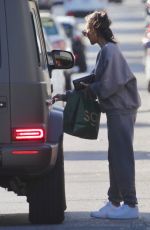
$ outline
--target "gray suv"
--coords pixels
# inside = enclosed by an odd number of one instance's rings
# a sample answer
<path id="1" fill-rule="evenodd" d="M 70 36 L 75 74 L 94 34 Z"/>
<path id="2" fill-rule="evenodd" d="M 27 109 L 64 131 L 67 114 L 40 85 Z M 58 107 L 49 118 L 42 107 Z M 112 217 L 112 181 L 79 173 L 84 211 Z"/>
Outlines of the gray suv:
<path id="1" fill-rule="evenodd" d="M 29 220 L 34 224 L 54 224 L 61 223 L 64 219 L 64 211 L 66 207 L 65 197 L 64 174 L 63 147 L 63 131 L 62 127 L 63 121 L 63 112 L 46 102 L 52 98 L 53 87 L 51 83 L 51 73 L 53 69 L 67 69 L 72 67 L 74 62 L 72 54 L 66 51 L 56 50 L 46 54 L 45 45 L 37 3 L 33 0 L 0 0 L 0 186 L 21 195 L 26 196 L 29 203 Z"/>

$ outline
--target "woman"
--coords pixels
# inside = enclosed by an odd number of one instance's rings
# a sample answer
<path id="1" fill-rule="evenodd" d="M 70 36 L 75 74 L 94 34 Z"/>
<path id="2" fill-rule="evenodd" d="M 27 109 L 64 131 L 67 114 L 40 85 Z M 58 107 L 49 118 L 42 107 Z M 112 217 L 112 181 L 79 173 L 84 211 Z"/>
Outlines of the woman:
<path id="1" fill-rule="evenodd" d="M 101 111 L 105 113 L 107 117 L 108 139 L 109 144 L 108 153 L 110 184 L 108 192 L 108 201 L 106 205 L 99 210 L 91 213 L 91 217 L 100 218 L 121 219 L 138 218 L 139 214 L 137 203 L 135 184 L 135 167 L 133 147 L 133 142 L 134 126 L 136 118 L 137 110 L 140 105 L 140 98 L 137 91 L 137 82 L 122 54 L 115 40 L 112 32 L 110 28 L 111 21 L 110 21 L 106 12 L 104 11 L 96 11 L 86 17 L 86 25 L 83 33 L 90 41 L 92 45 L 97 43 L 100 47 L 100 50 L 97 56 L 96 64 L 93 73 L 96 75 L 95 82 L 89 85 L 82 83 L 86 88 L 85 92 L 97 97 L 99 99 Z M 67 95 L 56 95 L 57 100 L 66 100 L 70 93 L 65 94 Z M 120 205 L 122 201 L 124 204 Z"/>

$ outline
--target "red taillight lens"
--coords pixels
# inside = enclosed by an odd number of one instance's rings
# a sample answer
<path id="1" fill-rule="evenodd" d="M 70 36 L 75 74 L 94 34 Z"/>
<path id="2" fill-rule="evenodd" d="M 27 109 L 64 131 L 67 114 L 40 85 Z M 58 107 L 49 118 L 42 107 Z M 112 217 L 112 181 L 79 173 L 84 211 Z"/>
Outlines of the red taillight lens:
<path id="1" fill-rule="evenodd" d="M 44 129 L 38 128 L 40 129 L 35 128 L 33 129 L 13 129 L 13 139 L 14 141 L 25 140 L 43 140 L 44 138 Z"/>
<path id="2" fill-rule="evenodd" d="M 30 155 L 37 154 L 40 152 L 36 150 L 15 150 L 11 152 L 13 153 L 11 154 L 20 155 Z"/>
<path id="3" fill-rule="evenodd" d="M 65 14 L 68 16 L 74 16 L 74 12 L 70 11 L 69 11 Z"/>

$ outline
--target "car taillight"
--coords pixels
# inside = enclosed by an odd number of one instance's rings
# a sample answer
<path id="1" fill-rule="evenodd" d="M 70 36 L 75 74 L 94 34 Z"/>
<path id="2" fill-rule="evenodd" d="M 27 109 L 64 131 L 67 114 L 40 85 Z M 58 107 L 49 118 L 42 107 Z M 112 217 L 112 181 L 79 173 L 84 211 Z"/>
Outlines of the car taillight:
<path id="1" fill-rule="evenodd" d="M 12 154 L 17 155 L 30 155 L 37 154 L 40 152 L 37 150 L 14 150 L 13 149 Z"/>
<path id="2" fill-rule="evenodd" d="M 45 136 L 45 133 L 43 128 L 25 129 L 27 128 L 23 129 L 22 129 L 16 128 L 18 129 L 13 129 L 13 133 L 12 137 L 14 141 L 29 140 L 44 140 Z"/>
<path id="3" fill-rule="evenodd" d="M 74 12 L 70 11 L 69 11 L 65 14 L 68 16 L 74 16 Z"/>

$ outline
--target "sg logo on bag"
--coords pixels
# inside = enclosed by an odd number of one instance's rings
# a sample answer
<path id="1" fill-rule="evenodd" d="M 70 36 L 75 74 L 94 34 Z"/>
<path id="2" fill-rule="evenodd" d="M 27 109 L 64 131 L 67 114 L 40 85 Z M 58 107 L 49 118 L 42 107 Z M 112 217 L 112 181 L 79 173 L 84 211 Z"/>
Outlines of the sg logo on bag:
<path id="1" fill-rule="evenodd" d="M 90 122 L 90 126 L 91 124 L 94 128 L 97 124 L 97 122 L 99 118 L 99 115 L 98 114 L 94 112 L 90 112 L 87 110 L 85 110 L 84 115 L 84 119 L 83 117 L 84 121 L 89 122 Z"/>

